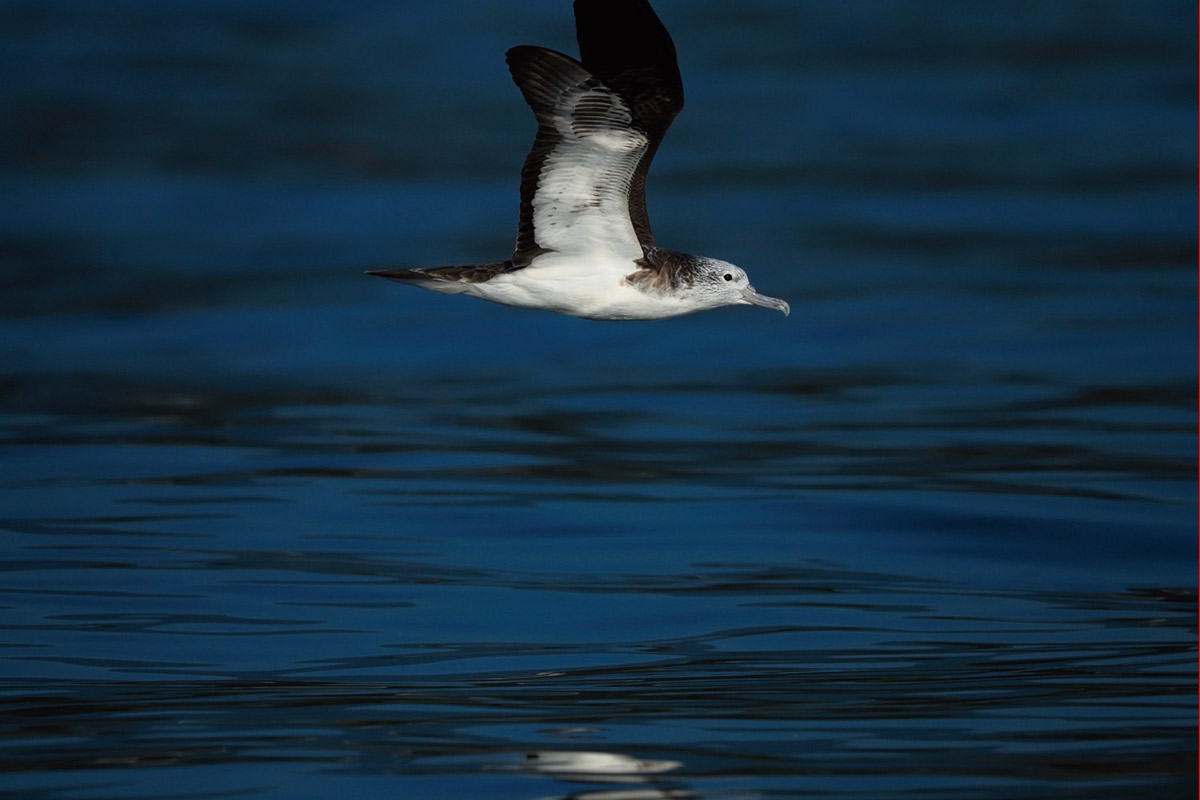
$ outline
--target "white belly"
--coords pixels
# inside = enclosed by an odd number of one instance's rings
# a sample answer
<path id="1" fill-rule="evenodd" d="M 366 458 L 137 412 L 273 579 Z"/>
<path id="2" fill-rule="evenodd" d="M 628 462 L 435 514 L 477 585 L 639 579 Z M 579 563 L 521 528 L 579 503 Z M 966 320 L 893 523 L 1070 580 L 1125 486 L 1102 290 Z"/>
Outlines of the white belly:
<path id="1" fill-rule="evenodd" d="M 498 275 L 486 282 L 464 285 L 463 293 L 501 304 L 551 311 L 584 318 L 608 320 L 653 319 L 669 317 L 701 310 L 671 292 L 642 291 L 626 280 L 626 276 L 635 272 L 638 267 L 629 261 L 600 255 L 594 258 L 552 253 L 541 256 L 530 267 Z"/>

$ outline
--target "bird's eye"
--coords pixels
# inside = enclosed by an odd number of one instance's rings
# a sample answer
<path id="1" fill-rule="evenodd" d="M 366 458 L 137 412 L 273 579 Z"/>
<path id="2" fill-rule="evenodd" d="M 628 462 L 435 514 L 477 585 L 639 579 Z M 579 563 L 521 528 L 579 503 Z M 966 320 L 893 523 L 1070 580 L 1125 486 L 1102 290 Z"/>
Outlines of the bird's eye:
<path id="1" fill-rule="evenodd" d="M 728 282 L 733 280 L 733 275 L 730 273 L 726 273 L 723 275 L 723 279 Z"/>

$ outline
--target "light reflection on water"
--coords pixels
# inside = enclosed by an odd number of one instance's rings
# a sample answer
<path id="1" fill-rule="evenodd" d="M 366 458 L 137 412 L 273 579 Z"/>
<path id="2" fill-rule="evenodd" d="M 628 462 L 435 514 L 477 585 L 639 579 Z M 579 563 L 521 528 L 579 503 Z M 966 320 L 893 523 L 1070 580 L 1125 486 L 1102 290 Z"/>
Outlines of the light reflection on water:
<path id="1" fill-rule="evenodd" d="M 1171 3 L 1056 4 L 1054 13 L 979 5 L 878 2 L 868 17 L 837 4 L 659 4 L 681 43 L 690 103 L 659 158 L 652 200 L 659 239 L 744 262 L 761 288 L 793 301 L 790 320 L 738 309 L 646 326 L 592 324 L 382 286 L 359 273 L 387 261 L 490 260 L 511 242 L 513 179 L 531 131 L 497 54 L 517 40 L 570 45 L 564 3 L 531 2 L 528 10 L 467 2 L 463 15 L 370 3 L 212 3 L 178 11 L 122 0 L 131 17 L 61 0 L 42 10 L 15 3 L 0 9 L 6 56 L 39 68 L 0 89 L 0 151 L 9 170 L 0 183 L 0 530 L 0 791 L 33 798 L 326 797 L 620 798 L 1193 796 L 1195 781 L 1195 94 L 1193 8 Z M 438 125 L 482 113 L 489 125 Z M 468 53 L 437 43 L 462 34 Z"/>
<path id="2" fill-rule="evenodd" d="M 216 482 L 226 494 L 147 512 L 144 498 L 125 504 L 143 513 L 8 524 L 25 558 L 8 562 L 5 593 L 12 611 L 36 625 L 8 624 L 7 753 L 24 786 L 72 786 L 99 797 L 119 769 L 121 792 L 155 779 L 128 770 L 222 767 L 216 786 L 253 792 L 265 763 L 298 796 L 316 796 L 372 775 L 403 776 L 393 791 L 415 797 L 442 785 L 471 796 L 546 796 L 512 762 L 522 752 L 588 751 L 681 764 L 668 774 L 640 775 L 666 796 L 724 797 L 730 781 L 786 794 L 801 786 L 838 796 L 940 788 L 964 797 L 993 782 L 1004 796 L 1042 796 L 1039 787 L 1062 782 L 1103 794 L 1113 771 L 1128 785 L 1167 787 L 1187 783 L 1191 755 L 1162 745 L 1188 737 L 1196 592 L 1151 586 L 1104 592 L 1033 588 L 1028 584 L 1093 584 L 1113 560 L 1102 553 L 1082 554 L 1079 576 L 1058 562 L 1059 547 L 1093 542 L 1102 525 L 1025 553 L 1032 523 L 1050 537 L 1065 521 L 888 507 L 770 508 L 780 501 L 539 498 L 508 505 L 416 506 L 365 502 L 344 528 L 324 516 L 306 525 L 305 509 L 334 508 L 328 494 L 306 502 L 294 495 L 326 480 L 355 485 L 360 477 L 247 473 Z M 119 492 L 193 493 L 194 485 L 157 480 L 120 486 Z M 1141 534 L 1111 523 L 1106 538 L 1126 555 L 1142 542 Z M 607 784 L 612 776 L 550 770 L 546 773 L 582 786 Z M 1162 567 L 1147 553 L 1125 573 L 1145 577 Z M 748 508 L 766 511 L 759 523 L 743 520 Z"/>

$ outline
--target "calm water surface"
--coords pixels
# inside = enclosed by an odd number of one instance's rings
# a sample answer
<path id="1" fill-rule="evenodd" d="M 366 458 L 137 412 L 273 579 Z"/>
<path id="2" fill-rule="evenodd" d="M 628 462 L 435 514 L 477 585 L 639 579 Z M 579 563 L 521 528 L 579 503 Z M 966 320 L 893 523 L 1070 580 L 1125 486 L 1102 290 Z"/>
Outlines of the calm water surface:
<path id="1" fill-rule="evenodd" d="M 1194 798 L 1196 779 L 1196 9 L 1184 2 L 949 3 L 659 2 L 679 47 L 690 102 L 658 157 L 650 196 L 660 242 L 744 264 L 762 291 L 792 301 L 792 318 L 744 307 L 647 325 L 593 323 L 419 292 L 361 276 L 364 268 L 496 260 L 512 248 L 516 177 L 533 125 L 503 67 L 503 49 L 522 41 L 573 50 L 570 3 L 190 2 L 0 2 L 0 286 L 0 796 L 28 798 L 768 798 Z"/>

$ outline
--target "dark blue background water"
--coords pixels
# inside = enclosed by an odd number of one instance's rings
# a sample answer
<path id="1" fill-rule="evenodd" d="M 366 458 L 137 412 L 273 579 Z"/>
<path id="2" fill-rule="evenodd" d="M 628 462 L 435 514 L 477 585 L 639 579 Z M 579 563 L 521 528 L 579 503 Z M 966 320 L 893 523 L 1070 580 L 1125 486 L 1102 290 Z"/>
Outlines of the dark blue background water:
<path id="1" fill-rule="evenodd" d="M 0 525 L 0 796 L 29 798 L 370 797 L 405 798 L 1194 798 L 1196 771 L 1196 10 L 1192 2 L 659 1 L 679 48 L 689 101 L 657 159 L 649 199 L 660 243 L 741 263 L 762 291 L 791 301 L 792 317 L 741 307 L 658 323 L 595 323 L 426 293 L 362 276 L 364 268 L 500 260 L 515 236 L 516 177 L 534 126 L 502 63 L 507 46 L 533 42 L 575 52 L 569 2 L 491 3 L 44 0 L 0 3 Z"/>

